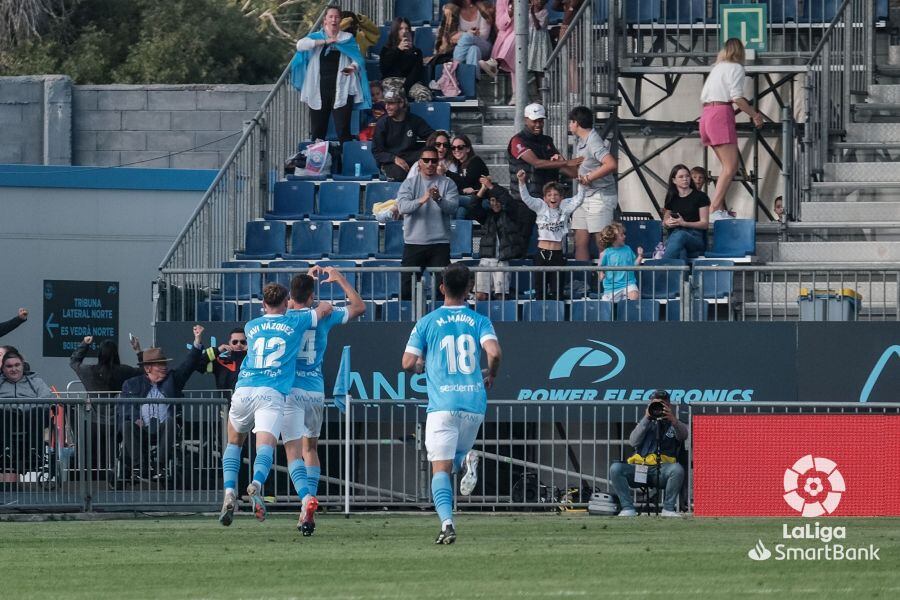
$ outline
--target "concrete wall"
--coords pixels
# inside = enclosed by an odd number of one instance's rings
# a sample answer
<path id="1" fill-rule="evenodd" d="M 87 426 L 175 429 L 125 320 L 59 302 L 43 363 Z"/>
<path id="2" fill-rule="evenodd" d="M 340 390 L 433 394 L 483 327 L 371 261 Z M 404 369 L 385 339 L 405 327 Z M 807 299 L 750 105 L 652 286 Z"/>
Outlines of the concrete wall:
<path id="1" fill-rule="evenodd" d="M 28 322 L 3 338 L 0 343 L 18 346 L 36 372 L 49 383 L 63 389 L 75 376 L 68 366 L 68 358 L 42 358 L 43 298 L 43 279 L 114 281 L 120 282 L 120 349 L 128 349 L 127 332 L 134 332 L 147 347 L 152 343 L 152 317 L 151 282 L 156 278 L 158 265 L 202 197 L 205 186 L 184 190 L 4 187 L 4 175 L 0 173 L 0 253 L 0 277 L 5 291 L 0 296 L 0 321 L 12 318 L 21 305 L 32 311 Z M 122 352 L 123 361 L 134 362 L 129 349 Z M 211 180 L 215 172 L 208 171 L 207 179 Z M 164 171 L 156 178 L 165 178 Z"/>
<path id="2" fill-rule="evenodd" d="M 0 147 L 0 163 L 27 164 L 71 164 L 71 111 L 72 85 L 69 77 L 57 75 L 0 78 L 0 129 L 2 136 Z"/>

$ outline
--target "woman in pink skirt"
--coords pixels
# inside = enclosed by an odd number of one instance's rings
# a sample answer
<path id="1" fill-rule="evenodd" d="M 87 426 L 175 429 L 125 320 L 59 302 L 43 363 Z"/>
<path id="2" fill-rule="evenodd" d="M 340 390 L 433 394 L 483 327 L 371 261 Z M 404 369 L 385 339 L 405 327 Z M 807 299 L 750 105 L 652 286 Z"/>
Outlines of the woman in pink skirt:
<path id="1" fill-rule="evenodd" d="M 715 193 L 710 205 L 710 222 L 723 218 L 731 218 L 725 207 L 726 196 L 732 180 L 737 172 L 739 161 L 739 154 L 733 104 L 750 117 L 757 128 L 763 125 L 763 116 L 750 105 L 744 96 L 745 71 L 743 65 L 746 56 L 743 44 L 738 38 L 732 38 L 727 40 L 701 91 L 702 113 L 700 120 L 700 134 L 703 145 L 712 147 L 721 164 L 721 171 L 715 186 Z"/>

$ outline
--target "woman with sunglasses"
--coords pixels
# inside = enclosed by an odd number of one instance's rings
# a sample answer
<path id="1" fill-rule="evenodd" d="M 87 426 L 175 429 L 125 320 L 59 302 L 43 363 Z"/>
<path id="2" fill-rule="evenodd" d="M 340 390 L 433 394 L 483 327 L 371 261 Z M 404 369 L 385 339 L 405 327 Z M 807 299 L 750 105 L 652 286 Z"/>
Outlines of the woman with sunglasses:
<path id="1" fill-rule="evenodd" d="M 450 177 L 457 167 L 453 162 L 450 151 L 450 134 L 446 131 L 442 130 L 438 130 L 430 134 L 425 143 L 425 147 L 434 147 L 438 153 L 437 174 Z M 419 174 L 418 160 L 410 169 L 406 179 L 414 177 Z"/>
<path id="2" fill-rule="evenodd" d="M 232 392 L 236 384 L 243 360 L 247 353 L 247 339 L 243 328 L 237 327 L 229 333 L 228 342 L 221 344 L 216 348 L 208 347 L 203 352 L 203 361 L 198 367 L 198 372 L 213 374 L 216 384 L 216 389 Z"/>
<path id="3" fill-rule="evenodd" d="M 455 135 L 450 144 L 451 160 L 452 167 L 447 175 L 456 183 L 460 198 L 460 205 L 457 215 L 458 219 L 468 218 L 468 209 L 481 186 L 481 178 L 490 174 L 484 160 L 475 154 L 470 138 L 464 134 Z"/>

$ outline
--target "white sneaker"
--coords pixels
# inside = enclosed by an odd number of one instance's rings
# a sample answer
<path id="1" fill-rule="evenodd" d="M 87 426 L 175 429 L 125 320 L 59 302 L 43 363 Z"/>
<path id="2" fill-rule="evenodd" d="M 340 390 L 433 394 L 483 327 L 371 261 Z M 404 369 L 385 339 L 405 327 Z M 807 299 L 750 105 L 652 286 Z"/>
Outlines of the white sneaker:
<path id="1" fill-rule="evenodd" d="M 709 221 L 711 224 L 718 220 L 731 219 L 736 218 L 724 210 L 718 210 L 714 211 L 710 214 Z"/>
<path id="2" fill-rule="evenodd" d="M 618 514 L 619 517 L 636 517 L 637 513 L 635 509 L 622 509 Z"/>
<path id="3" fill-rule="evenodd" d="M 460 482 L 459 493 L 465 497 L 471 494 L 477 482 L 478 475 L 477 471 L 479 463 L 479 459 L 478 455 L 474 450 L 470 450 L 467 454 L 465 459 L 466 471 Z"/>
<path id="4" fill-rule="evenodd" d="M 479 60 L 478 63 L 479 67 L 488 75 L 493 78 L 496 78 L 499 70 L 499 66 L 497 62 L 494 58 L 491 58 L 487 60 Z"/>
<path id="5" fill-rule="evenodd" d="M 671 511 L 664 509 L 660 512 L 660 517 L 679 517 L 683 516 L 679 512 L 675 511 Z"/>

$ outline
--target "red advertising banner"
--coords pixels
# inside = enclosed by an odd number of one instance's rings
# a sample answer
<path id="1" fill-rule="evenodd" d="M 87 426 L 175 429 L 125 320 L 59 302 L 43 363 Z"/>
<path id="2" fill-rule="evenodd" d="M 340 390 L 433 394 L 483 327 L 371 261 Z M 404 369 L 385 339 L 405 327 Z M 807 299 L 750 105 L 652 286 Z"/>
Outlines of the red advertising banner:
<path id="1" fill-rule="evenodd" d="M 693 417 L 692 424 L 694 483 L 694 513 L 698 516 L 828 517 L 873 516 L 900 516 L 900 416 L 858 415 L 794 415 L 726 415 Z"/>

